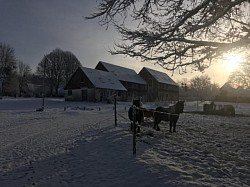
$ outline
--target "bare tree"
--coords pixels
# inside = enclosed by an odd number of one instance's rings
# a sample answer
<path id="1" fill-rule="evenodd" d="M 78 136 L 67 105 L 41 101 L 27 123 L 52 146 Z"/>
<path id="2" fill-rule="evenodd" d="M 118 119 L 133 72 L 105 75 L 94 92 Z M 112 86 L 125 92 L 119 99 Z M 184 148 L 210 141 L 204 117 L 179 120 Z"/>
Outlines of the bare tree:
<path id="1" fill-rule="evenodd" d="M 127 55 L 131 57 L 139 57 L 143 61 L 153 61 L 168 70 L 174 70 L 178 69 L 181 73 L 187 71 L 186 67 L 190 67 L 196 70 L 202 71 L 211 65 L 212 60 L 222 56 L 223 53 L 238 50 L 243 50 L 244 47 L 250 44 L 250 25 L 249 23 L 250 17 L 249 13 L 250 9 L 250 4 L 248 0 L 146 0 L 142 1 L 138 0 L 101 0 L 98 6 L 98 11 L 87 18 L 88 19 L 99 18 L 99 24 L 108 26 L 111 22 L 122 36 L 122 43 L 115 43 L 114 49 L 110 50 L 111 54 L 120 54 Z"/>
<path id="2" fill-rule="evenodd" d="M 79 66 L 81 66 L 80 62 L 79 61 L 73 53 L 69 51 L 65 51 L 63 55 L 64 55 L 63 67 L 64 71 L 63 76 L 64 82 L 67 83 L 73 74 Z"/>
<path id="3" fill-rule="evenodd" d="M 14 72 L 10 74 L 12 75 L 8 77 L 4 83 L 4 95 L 6 95 L 16 97 L 18 95 L 19 91 L 19 84 L 18 77 L 16 73 L 17 72 Z"/>
<path id="4" fill-rule="evenodd" d="M 4 43 L 0 43 L 0 74 L 8 76 L 11 74 L 14 69 L 15 71 L 16 60 L 14 52 L 14 49 L 8 45 Z"/>
<path id="5" fill-rule="evenodd" d="M 49 54 L 44 56 L 44 57 L 38 65 L 37 70 L 37 74 L 41 76 L 45 73 L 45 78 L 49 85 L 50 89 L 50 95 L 53 95 L 58 96 L 58 89 L 60 85 L 65 85 L 65 84 L 69 79 L 72 75 L 75 70 L 81 65 L 78 59 L 72 53 L 67 51 L 63 51 L 60 49 L 56 49 L 49 53 Z"/>
<path id="6" fill-rule="evenodd" d="M 27 94 L 28 90 L 28 84 L 27 86 L 28 81 L 31 77 L 31 69 L 29 65 L 24 63 L 21 61 L 18 62 L 17 73 L 19 85 L 19 95 L 23 95 L 21 94 L 23 93 Z"/>
<path id="7" fill-rule="evenodd" d="M 10 46 L 4 43 L 1 43 L 0 41 L 0 78 L 3 77 L 4 77 L 3 94 L 8 95 L 14 95 L 16 94 L 16 89 L 15 85 L 16 81 L 16 76 L 15 72 L 16 66 L 16 59 L 14 51 L 14 49 Z M 15 93 L 12 93 L 13 90 Z"/>
<path id="8" fill-rule="evenodd" d="M 248 61 L 244 63 L 235 71 L 233 72 L 232 73 L 229 77 L 229 81 L 232 86 L 236 88 L 246 89 L 250 89 L 250 62 Z"/>
<path id="9" fill-rule="evenodd" d="M 202 101 L 206 99 L 210 99 L 214 96 L 215 96 L 214 94 L 218 93 L 218 85 L 216 84 L 212 84 L 211 82 L 211 78 L 207 75 L 200 75 L 202 76 L 197 76 L 191 79 L 190 82 L 190 89 L 194 91 L 197 96 Z"/>

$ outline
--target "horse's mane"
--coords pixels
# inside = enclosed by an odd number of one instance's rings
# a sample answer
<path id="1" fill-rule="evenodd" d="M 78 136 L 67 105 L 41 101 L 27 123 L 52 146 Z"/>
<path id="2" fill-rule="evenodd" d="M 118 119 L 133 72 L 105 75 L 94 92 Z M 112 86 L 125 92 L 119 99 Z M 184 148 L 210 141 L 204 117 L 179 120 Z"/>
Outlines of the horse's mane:
<path id="1" fill-rule="evenodd" d="M 178 111 L 177 113 L 182 113 L 184 108 L 184 101 L 178 101 L 175 105 L 175 109 L 179 110 Z M 177 107 L 179 108 L 176 108 Z"/>

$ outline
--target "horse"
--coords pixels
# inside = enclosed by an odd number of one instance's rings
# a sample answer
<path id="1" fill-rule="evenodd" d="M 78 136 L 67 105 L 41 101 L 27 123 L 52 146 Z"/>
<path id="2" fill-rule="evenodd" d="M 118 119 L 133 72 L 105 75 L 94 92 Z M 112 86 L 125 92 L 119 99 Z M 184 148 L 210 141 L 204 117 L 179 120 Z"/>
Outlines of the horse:
<path id="1" fill-rule="evenodd" d="M 131 122 L 131 127 L 130 125 L 131 132 L 133 129 L 133 121 L 138 122 L 139 126 L 137 126 L 137 132 L 140 132 L 140 126 L 142 123 L 144 118 L 143 111 L 139 109 L 135 109 L 135 120 L 134 120 L 133 116 L 134 118 L 133 113 L 133 107 L 130 107 L 128 112 L 128 116 Z"/>
<path id="2" fill-rule="evenodd" d="M 224 107 L 222 111 L 223 115 L 228 116 L 235 116 L 235 107 L 234 109 L 233 105 L 224 105 Z"/>
<path id="3" fill-rule="evenodd" d="M 136 108 L 135 111 L 135 118 L 134 120 L 133 107 L 130 107 L 128 111 L 128 116 L 131 122 L 131 127 L 130 125 L 131 132 L 133 129 L 133 121 L 135 121 L 135 123 L 138 122 L 139 126 L 137 126 L 137 132 L 140 132 L 140 125 L 142 124 L 144 117 L 142 109 L 138 109 L 141 108 L 142 105 L 140 100 L 133 100 L 133 106 L 134 104 Z"/>
<path id="4" fill-rule="evenodd" d="M 183 112 L 184 106 L 184 101 L 178 101 L 176 104 L 167 108 L 161 107 L 157 107 L 154 114 L 154 129 L 160 131 L 159 124 L 162 121 L 169 121 L 170 123 L 169 122 L 170 127 L 169 132 L 172 132 L 172 126 L 173 128 L 173 132 L 176 132 L 176 124 L 178 120 L 179 116 L 179 114 Z"/>
<path id="5" fill-rule="evenodd" d="M 218 105 L 218 110 L 217 107 L 214 103 L 214 102 L 209 103 L 211 104 L 204 104 L 203 107 L 204 114 L 222 115 L 225 116 L 235 116 L 235 109 L 233 105 Z"/>

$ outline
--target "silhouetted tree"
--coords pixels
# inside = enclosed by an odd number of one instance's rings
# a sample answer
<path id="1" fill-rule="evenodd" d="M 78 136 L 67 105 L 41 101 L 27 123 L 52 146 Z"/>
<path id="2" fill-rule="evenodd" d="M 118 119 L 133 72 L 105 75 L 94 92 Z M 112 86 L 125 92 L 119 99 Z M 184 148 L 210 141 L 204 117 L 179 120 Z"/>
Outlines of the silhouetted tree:
<path id="1" fill-rule="evenodd" d="M 38 65 L 37 70 L 37 74 L 43 78 L 44 70 L 45 67 L 45 77 L 46 81 L 49 85 L 50 89 L 50 95 L 53 95 L 58 96 L 58 89 L 60 85 L 64 86 L 76 69 L 81 65 L 79 61 L 74 54 L 68 51 L 64 51 L 60 49 L 55 49 L 50 53 L 44 56 L 44 57 Z"/>
<path id="2" fill-rule="evenodd" d="M 14 51 L 14 49 L 10 46 L 4 43 L 1 43 L 0 41 L 0 77 L 4 77 L 3 92 L 4 95 L 16 95 L 16 90 L 18 87 L 16 88 L 16 71 L 15 73 L 16 67 L 16 59 Z M 12 93 L 13 90 L 15 93 Z"/>
<path id="3" fill-rule="evenodd" d="M 8 45 L 4 43 L 0 43 L 0 74 L 7 76 L 8 76 L 15 70 L 16 66 L 16 58 L 14 53 L 14 49 Z"/>
<path id="4" fill-rule="evenodd" d="M 73 74 L 80 65 L 81 67 L 81 64 L 74 54 L 73 53 L 68 51 L 64 51 L 63 55 L 64 60 L 63 67 L 64 71 L 63 76 L 64 82 L 67 83 Z"/>
<path id="5" fill-rule="evenodd" d="M 8 77 L 4 83 L 4 95 L 6 95 L 16 97 L 19 93 L 19 82 L 18 77 L 16 72 L 12 72 L 11 74 L 12 75 Z"/>
<path id="6" fill-rule="evenodd" d="M 18 64 L 17 68 L 17 72 L 19 87 L 19 94 L 21 97 L 22 93 L 27 94 L 28 94 L 27 92 L 29 91 L 28 88 L 27 82 L 28 84 L 28 82 L 31 78 L 31 69 L 29 65 L 24 63 L 21 61 L 19 61 Z"/>
<path id="7" fill-rule="evenodd" d="M 212 84 L 211 82 L 211 78 L 207 75 L 200 75 L 202 76 L 197 76 L 191 79 L 190 82 L 190 89 L 194 91 L 197 97 L 202 101 L 206 99 L 211 99 L 218 93 L 219 87 L 217 84 Z"/>
<path id="8" fill-rule="evenodd" d="M 232 86 L 236 88 L 246 89 L 250 89 L 250 63 L 249 61 L 245 61 L 247 62 L 242 63 L 238 69 L 231 73 L 231 75 L 229 77 L 229 81 Z"/>
<path id="9" fill-rule="evenodd" d="M 216 58 L 221 57 L 223 53 L 242 49 L 250 44 L 250 27 L 249 22 L 250 16 L 249 12 L 250 4 L 249 0 L 146 0 L 142 1 L 138 0 L 100 0 L 97 13 L 90 15 L 87 19 L 99 18 L 99 23 L 108 27 L 109 23 L 113 24 L 122 37 L 122 43 L 115 43 L 114 49 L 110 51 L 113 54 L 121 54 L 143 59 L 141 61 L 152 61 L 169 70 L 174 70 L 178 69 L 185 72 L 188 66 L 196 70 L 202 71 L 206 68 L 210 66 L 212 60 Z"/>

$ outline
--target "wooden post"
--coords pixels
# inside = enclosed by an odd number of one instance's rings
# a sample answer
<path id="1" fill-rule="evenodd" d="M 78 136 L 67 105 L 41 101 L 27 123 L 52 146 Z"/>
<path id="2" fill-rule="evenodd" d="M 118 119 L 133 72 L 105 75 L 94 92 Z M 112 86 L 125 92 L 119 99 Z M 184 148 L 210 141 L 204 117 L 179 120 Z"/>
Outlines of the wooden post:
<path id="1" fill-rule="evenodd" d="M 198 111 L 198 107 L 199 109 L 198 104 L 198 100 L 197 98 L 196 109 L 197 107 L 197 113 Z"/>
<path id="2" fill-rule="evenodd" d="M 43 74 L 43 88 L 42 101 L 42 111 L 44 111 L 44 105 L 45 101 L 44 103 L 45 97 L 45 72 L 46 64 L 44 63 L 46 63 L 44 59 L 44 62 L 43 71 L 44 69 Z"/>
<path id="3" fill-rule="evenodd" d="M 117 102 L 116 95 L 114 95 L 114 104 L 115 118 L 115 127 L 117 127 L 117 106 L 116 108 Z"/>
<path id="4" fill-rule="evenodd" d="M 0 99 L 2 99 L 3 95 L 3 80 L 4 79 L 0 78 Z"/>
<path id="5" fill-rule="evenodd" d="M 136 107 L 137 106 L 133 105 L 133 155 L 137 154 L 136 153 Z"/>

